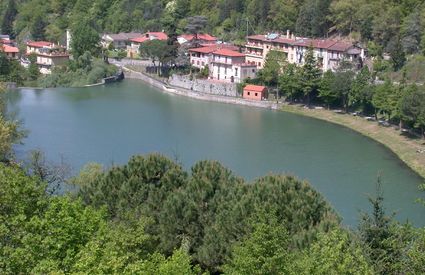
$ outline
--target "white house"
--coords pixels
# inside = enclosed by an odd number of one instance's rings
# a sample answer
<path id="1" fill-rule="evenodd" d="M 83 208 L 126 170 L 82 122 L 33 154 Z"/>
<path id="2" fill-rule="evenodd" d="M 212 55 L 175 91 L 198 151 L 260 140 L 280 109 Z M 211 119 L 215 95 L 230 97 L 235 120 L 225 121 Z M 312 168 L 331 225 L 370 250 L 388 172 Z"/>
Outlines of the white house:
<path id="1" fill-rule="evenodd" d="M 232 82 L 239 83 L 248 77 L 253 78 L 255 77 L 257 70 L 257 66 L 254 64 L 249 64 L 245 62 L 245 54 L 235 51 L 228 49 L 218 49 L 212 53 L 212 57 L 210 69 L 210 76 L 212 79 Z"/>
<path id="2" fill-rule="evenodd" d="M 27 44 L 26 54 L 28 55 L 35 54 L 37 58 L 36 62 L 39 67 L 41 73 L 46 74 L 50 74 L 52 67 L 66 64 L 69 60 L 69 55 L 64 47 L 55 44 L 51 42 L 43 41 L 28 41 Z"/>

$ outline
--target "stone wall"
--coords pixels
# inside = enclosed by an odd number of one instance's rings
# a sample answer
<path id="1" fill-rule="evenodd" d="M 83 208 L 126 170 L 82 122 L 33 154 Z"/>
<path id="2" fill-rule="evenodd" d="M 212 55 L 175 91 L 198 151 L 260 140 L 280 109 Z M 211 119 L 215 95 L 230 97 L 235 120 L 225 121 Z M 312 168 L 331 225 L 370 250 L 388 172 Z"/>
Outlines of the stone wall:
<path id="1" fill-rule="evenodd" d="M 237 97 L 238 95 L 237 91 L 237 87 L 235 83 L 221 83 L 208 80 L 204 79 L 196 79 L 190 80 L 188 76 L 182 76 L 174 74 L 169 79 L 169 84 L 172 86 L 178 87 L 193 91 L 207 94 L 227 96 L 233 97 Z"/>

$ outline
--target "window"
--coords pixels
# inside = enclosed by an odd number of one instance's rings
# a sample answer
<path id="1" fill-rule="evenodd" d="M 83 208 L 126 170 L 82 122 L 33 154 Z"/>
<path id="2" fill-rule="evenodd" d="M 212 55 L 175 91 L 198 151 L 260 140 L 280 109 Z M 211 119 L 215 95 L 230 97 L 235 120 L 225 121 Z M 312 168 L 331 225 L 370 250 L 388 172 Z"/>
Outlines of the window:
<path id="1" fill-rule="evenodd" d="M 255 93 L 256 98 L 258 95 L 258 93 Z"/>
<path id="2" fill-rule="evenodd" d="M 197 65 L 199 65 L 199 59 L 197 62 Z"/>
<path id="3" fill-rule="evenodd" d="M 255 69 L 252 69 L 252 73 L 255 73 Z"/>
<path id="4" fill-rule="evenodd" d="M 247 92 L 247 95 L 250 95 L 250 92 Z"/>
<path id="5" fill-rule="evenodd" d="M 202 66 L 206 65 L 205 64 L 204 60 L 203 62 L 202 60 Z"/>
<path id="6" fill-rule="evenodd" d="M 195 64 L 195 62 L 196 61 L 192 60 L 192 64 Z"/>
<path id="7" fill-rule="evenodd" d="M 235 76 L 238 76 L 238 68 L 235 68 Z"/>
<path id="8" fill-rule="evenodd" d="M 261 62 L 258 62 L 258 66 L 261 67 Z"/>

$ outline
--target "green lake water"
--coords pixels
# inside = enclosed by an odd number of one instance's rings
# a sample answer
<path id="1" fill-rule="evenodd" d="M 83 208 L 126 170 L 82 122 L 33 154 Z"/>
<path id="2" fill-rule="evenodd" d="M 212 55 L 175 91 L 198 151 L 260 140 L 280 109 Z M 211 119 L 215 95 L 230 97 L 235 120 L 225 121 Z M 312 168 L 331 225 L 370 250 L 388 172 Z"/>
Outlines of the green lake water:
<path id="1" fill-rule="evenodd" d="M 23 89 L 10 95 L 10 110 L 22 119 L 29 134 L 22 145 L 16 147 L 18 157 L 23 157 L 31 149 L 42 149 L 51 161 L 57 161 L 62 157 L 71 165 L 75 174 L 87 162 L 99 162 L 106 165 L 125 163 L 131 155 L 159 152 L 172 158 L 176 158 L 188 168 L 198 160 L 209 159 L 218 160 L 238 174 L 250 181 L 268 173 L 290 173 L 307 180 L 330 201 L 347 225 L 356 226 L 359 216 L 359 210 L 370 210 L 367 195 L 374 193 L 377 176 L 381 174 L 387 211 L 397 211 L 397 218 L 402 221 L 408 220 L 419 226 L 425 226 L 425 207 L 414 202 L 417 197 L 425 198 L 424 193 L 418 192 L 418 185 L 422 182 L 421 178 L 400 161 L 394 154 L 383 146 L 349 129 L 329 123 L 288 113 L 248 107 L 202 101 L 166 94 L 135 80 L 126 80 L 120 83 L 88 88 L 35 90 Z"/>

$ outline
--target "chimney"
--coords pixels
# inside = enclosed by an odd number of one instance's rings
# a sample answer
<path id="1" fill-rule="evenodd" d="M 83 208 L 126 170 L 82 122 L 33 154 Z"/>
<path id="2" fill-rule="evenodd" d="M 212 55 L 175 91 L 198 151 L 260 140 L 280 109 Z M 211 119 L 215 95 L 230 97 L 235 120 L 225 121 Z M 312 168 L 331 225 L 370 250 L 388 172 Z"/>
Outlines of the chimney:
<path id="1" fill-rule="evenodd" d="M 68 52 L 71 48 L 71 39 L 72 39 L 70 30 L 68 28 L 66 31 L 66 50 L 68 50 Z"/>
<path id="2" fill-rule="evenodd" d="M 295 36 L 292 32 L 291 37 L 292 38 L 290 39 L 295 40 Z"/>
<path id="3" fill-rule="evenodd" d="M 286 33 L 286 38 L 289 39 L 290 37 L 290 32 L 288 29 Z"/>

